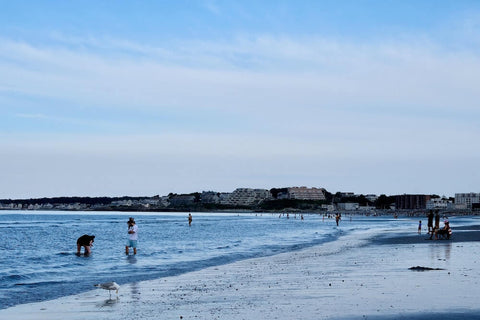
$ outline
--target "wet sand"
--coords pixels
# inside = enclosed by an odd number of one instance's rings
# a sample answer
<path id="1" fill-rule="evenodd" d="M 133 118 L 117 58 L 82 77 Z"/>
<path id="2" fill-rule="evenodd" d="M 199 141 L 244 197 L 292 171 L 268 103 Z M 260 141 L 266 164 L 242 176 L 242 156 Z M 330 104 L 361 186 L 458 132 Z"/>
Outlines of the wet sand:
<path id="1" fill-rule="evenodd" d="M 326 244 L 291 253 L 247 260 L 153 281 L 135 282 L 122 286 L 117 299 L 114 292 L 111 300 L 107 291 L 97 289 L 81 294 L 44 302 L 17 306 L 0 311 L 0 319 L 224 319 L 469 319 L 480 319 L 480 307 L 477 300 L 480 295 L 480 228 L 469 228 L 455 230 L 452 240 L 425 240 L 428 236 L 414 233 L 403 235 L 385 233 L 371 240 L 357 241 L 363 235 L 357 234 L 346 237 L 334 245 Z M 420 272 L 408 269 L 416 266 L 440 269 Z"/>

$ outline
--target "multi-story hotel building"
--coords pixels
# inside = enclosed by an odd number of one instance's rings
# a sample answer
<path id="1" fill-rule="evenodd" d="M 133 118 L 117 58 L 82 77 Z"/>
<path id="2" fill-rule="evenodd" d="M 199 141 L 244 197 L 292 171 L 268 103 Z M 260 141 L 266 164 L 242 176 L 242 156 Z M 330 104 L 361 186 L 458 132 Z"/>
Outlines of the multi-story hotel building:
<path id="1" fill-rule="evenodd" d="M 427 201 L 431 198 L 429 195 L 419 194 L 405 194 L 403 195 L 397 195 L 395 196 L 396 204 L 396 209 L 412 209 L 410 210 L 419 209 L 426 209 Z"/>
<path id="2" fill-rule="evenodd" d="M 263 189 L 237 188 L 221 203 L 236 206 L 247 206 L 260 203 L 260 202 L 273 198 L 269 190 Z"/>
<path id="3" fill-rule="evenodd" d="M 288 188 L 288 196 L 290 199 L 305 200 L 326 200 L 324 192 L 325 190 L 322 188 L 308 188 L 303 186 L 301 187 L 292 187 Z"/>
<path id="4" fill-rule="evenodd" d="M 476 203 L 480 203 L 480 193 L 456 193 L 455 196 L 455 204 L 456 206 L 460 206 L 464 205 L 467 209 L 472 209 L 472 204 Z"/>

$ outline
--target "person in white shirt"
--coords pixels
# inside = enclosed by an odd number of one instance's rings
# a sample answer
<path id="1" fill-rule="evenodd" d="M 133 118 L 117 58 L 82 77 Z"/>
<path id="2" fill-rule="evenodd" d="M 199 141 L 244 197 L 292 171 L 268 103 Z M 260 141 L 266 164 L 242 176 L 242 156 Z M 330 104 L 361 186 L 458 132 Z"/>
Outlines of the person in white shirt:
<path id="1" fill-rule="evenodd" d="M 135 222 L 134 218 L 130 217 L 128 223 L 127 221 L 128 227 L 128 238 L 125 251 L 127 256 L 129 253 L 129 248 L 132 247 L 133 249 L 133 253 L 136 254 L 137 252 L 138 229 L 138 227 Z"/>

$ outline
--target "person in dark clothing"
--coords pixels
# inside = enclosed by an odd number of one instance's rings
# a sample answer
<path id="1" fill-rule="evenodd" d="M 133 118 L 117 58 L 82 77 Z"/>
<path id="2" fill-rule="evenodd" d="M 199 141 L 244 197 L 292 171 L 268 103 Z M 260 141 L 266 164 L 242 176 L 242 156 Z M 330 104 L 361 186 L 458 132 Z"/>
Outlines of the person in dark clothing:
<path id="1" fill-rule="evenodd" d="M 80 255 L 81 248 L 83 245 L 84 249 L 84 255 L 87 256 L 91 253 L 91 248 L 93 245 L 94 240 L 95 236 L 93 235 L 89 236 L 91 235 L 84 234 L 86 235 L 83 235 L 77 239 L 77 255 Z"/>
<path id="2" fill-rule="evenodd" d="M 434 233 L 436 238 L 437 234 L 437 233 L 440 228 L 439 229 L 440 220 L 440 216 L 438 210 L 436 210 L 435 215 L 435 225 L 432 232 L 430 236 L 430 240 L 431 238 L 432 240 Z"/>
<path id="3" fill-rule="evenodd" d="M 428 232 L 429 234 L 433 234 L 433 223 L 434 215 L 432 210 L 431 209 L 428 215 L 428 225 L 427 223 L 428 228 Z"/>
<path id="4" fill-rule="evenodd" d="M 435 229 L 437 230 L 439 229 L 440 219 L 439 211 L 437 210 L 436 209 L 435 216 Z"/>

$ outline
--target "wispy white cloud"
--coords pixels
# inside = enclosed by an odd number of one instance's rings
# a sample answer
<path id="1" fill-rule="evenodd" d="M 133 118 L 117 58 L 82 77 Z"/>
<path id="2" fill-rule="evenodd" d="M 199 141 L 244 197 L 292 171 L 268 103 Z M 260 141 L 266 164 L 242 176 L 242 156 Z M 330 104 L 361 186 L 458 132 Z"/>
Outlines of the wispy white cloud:
<path id="1" fill-rule="evenodd" d="M 185 43 L 168 48 L 158 48 L 121 40 L 72 39 L 66 46 L 40 47 L 4 39 L 0 40 L 0 72 L 5 75 L 0 81 L 3 90 L 31 96 L 40 96 L 74 102 L 74 105 L 93 106 L 97 108 L 122 108 L 136 110 L 191 112 L 200 113 L 204 110 L 224 112 L 262 122 L 271 119 L 276 123 L 267 125 L 278 128 L 296 122 L 305 124 L 303 128 L 314 127 L 317 119 L 322 123 L 330 123 L 339 117 L 352 123 L 368 123 L 368 118 L 392 115 L 398 118 L 428 117 L 429 113 L 452 111 L 477 115 L 480 96 L 475 84 L 480 81 L 480 56 L 475 52 L 459 52 L 445 51 L 429 42 L 424 48 L 417 41 L 410 45 L 385 43 L 365 45 L 336 42 L 318 38 L 296 39 L 262 36 L 254 39 L 239 38 L 225 44 L 198 42 Z M 133 51 L 133 56 L 112 55 L 95 49 L 99 43 L 113 51 Z M 254 60 L 256 65 L 240 66 L 234 61 L 236 56 Z M 70 48 L 71 42 L 89 43 L 89 49 L 76 51 Z M 183 57 L 178 62 L 167 61 L 179 51 Z M 212 68 L 213 61 L 221 61 Z M 189 64 L 195 59 L 194 68 Z M 65 108 L 74 108 L 66 104 Z M 141 53 L 142 58 L 136 58 Z"/>
<path id="2" fill-rule="evenodd" d="M 30 114 L 18 113 L 20 114 L 15 114 L 15 117 L 21 118 L 34 119 L 48 119 L 49 117 L 43 114 Z"/>
<path id="3" fill-rule="evenodd" d="M 322 109 L 334 105 L 409 105 L 416 104 L 428 109 L 449 108 L 453 105 L 461 109 L 475 109 L 479 96 L 475 86 L 480 76 L 480 57 L 474 52 L 447 52 L 433 46 L 428 47 L 385 44 L 361 45 L 334 42 L 317 39 L 292 40 L 264 36 L 252 40 L 238 39 L 231 43 L 221 45 L 195 42 L 172 48 L 155 48 L 130 42 L 114 41 L 105 42 L 88 40 L 93 44 L 101 42 L 112 51 L 129 50 L 143 58 L 113 55 L 95 50 L 75 51 L 65 47 L 37 47 L 28 44 L 2 40 L 0 44 L 2 59 L 0 70 L 6 75 L 1 82 L 0 86 L 28 94 L 75 99 L 88 103 L 139 108 L 159 108 L 166 106 L 180 108 L 236 108 L 268 110 L 273 106 L 277 109 L 285 110 L 296 103 L 299 108 L 309 106 Z M 170 58 L 176 55 L 180 57 L 176 62 Z"/>
<path id="4" fill-rule="evenodd" d="M 219 6 L 214 2 L 216 1 L 210 0 L 207 0 L 203 1 L 203 6 L 210 12 L 216 15 L 220 15 L 221 14 L 221 10 Z"/>
<path id="5" fill-rule="evenodd" d="M 122 184 L 114 173 L 122 170 L 129 171 L 129 180 L 141 179 L 149 181 L 150 189 L 137 189 L 150 192 L 154 183 L 152 174 L 165 182 L 164 192 L 184 192 L 208 189 L 215 184 L 217 190 L 230 190 L 238 186 L 265 187 L 305 184 L 348 188 L 348 176 L 356 175 L 357 186 L 370 179 L 372 171 L 379 170 L 381 175 L 373 180 L 381 187 L 389 179 L 402 179 L 410 166 L 422 174 L 430 169 L 449 171 L 452 164 L 469 165 L 480 158 L 480 153 L 472 149 L 471 142 L 480 138 L 478 123 L 480 93 L 476 88 L 480 80 L 480 54 L 475 51 L 454 51 L 427 41 L 387 42 L 362 44 L 315 37 L 299 38 L 271 36 L 239 37 L 226 42 L 186 41 L 157 46 L 112 38 L 73 38 L 57 35 L 55 44 L 42 46 L 0 38 L 0 95 L 26 96 L 32 99 L 47 98 L 48 102 L 26 112 L 20 105 L 9 104 L 10 112 L 20 119 L 83 124 L 98 122 L 101 127 L 106 119 L 77 118 L 67 110 L 86 108 L 114 113 L 120 109 L 132 111 L 140 110 L 146 114 L 176 113 L 176 124 L 148 134 L 142 132 L 142 123 L 133 124 L 136 134 L 101 136 L 84 132 L 77 135 L 7 135 L 0 141 L 0 148 L 12 155 L 11 160 L 2 163 L 3 168 L 10 168 L 9 179 L 18 181 L 23 168 L 14 161 L 35 153 L 45 163 L 54 160 L 38 181 L 59 170 L 70 175 L 75 165 L 80 173 L 95 172 L 91 177 L 103 175 L 110 177 L 98 186 L 101 191 Z M 182 119 L 187 115 L 212 115 L 204 130 L 189 127 Z M 176 184 L 176 176 L 192 173 L 191 190 Z M 48 105 L 61 100 L 62 116 L 49 113 Z M 117 119 L 108 124 L 121 126 L 130 119 Z M 403 181 L 398 187 L 407 192 L 410 181 Z M 469 154 L 470 158 L 454 159 L 457 154 Z M 434 173 L 425 174 L 425 179 L 436 179 Z M 28 164 L 32 173 L 36 164 Z M 221 112 L 223 119 L 215 118 Z M 120 188 L 115 193 L 125 192 Z"/>
<path id="6" fill-rule="evenodd" d="M 119 108 L 159 113 L 163 111 L 174 112 L 180 116 L 186 113 L 219 112 L 230 115 L 233 119 L 244 120 L 259 128 L 263 125 L 273 131 L 282 129 L 285 134 L 302 131 L 319 134 L 318 126 L 328 127 L 329 123 L 336 123 L 340 117 L 345 125 L 342 129 L 352 133 L 351 128 L 387 121 L 392 125 L 403 126 L 405 121 L 416 122 L 417 118 L 430 119 L 432 113 L 447 114 L 450 126 L 456 127 L 456 120 L 478 115 L 480 96 L 476 86 L 480 79 L 480 56 L 475 52 L 462 52 L 446 51 L 430 43 L 423 47 L 417 41 L 411 45 L 390 43 L 363 45 L 336 42 L 314 38 L 297 40 L 264 36 L 253 39 L 237 39 L 229 43 L 219 44 L 195 42 L 183 44 L 182 48 L 154 48 L 127 41 L 72 40 L 82 43 L 88 41 L 94 48 L 98 42 L 112 51 L 130 50 L 137 53 L 141 52 L 143 57 L 111 55 L 94 49 L 75 51 L 69 45 L 63 46 L 40 47 L 4 39 L 0 40 L 0 72 L 5 76 L 0 81 L 0 86 L 4 92 L 62 100 L 65 109 L 81 106 L 114 110 Z M 240 66 L 230 58 L 235 55 L 252 57 L 260 67 Z M 185 57 L 175 63 L 166 61 L 179 49 Z M 208 68 L 213 60 L 222 61 L 214 68 Z M 195 59 L 194 68 L 187 62 Z"/>

